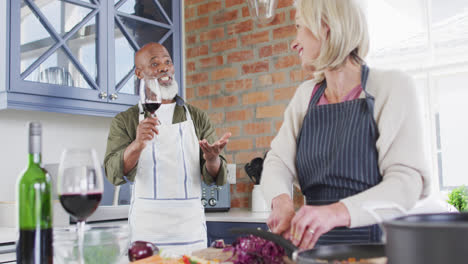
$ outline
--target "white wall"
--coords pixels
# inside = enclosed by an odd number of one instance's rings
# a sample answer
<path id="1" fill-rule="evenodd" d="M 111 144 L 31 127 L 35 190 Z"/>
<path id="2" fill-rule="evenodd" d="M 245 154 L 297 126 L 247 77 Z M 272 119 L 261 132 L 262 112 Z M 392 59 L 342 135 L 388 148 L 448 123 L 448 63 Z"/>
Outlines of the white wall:
<path id="1" fill-rule="evenodd" d="M 0 55 L 0 92 L 6 90 L 5 76 L 6 72 L 6 64 L 7 66 L 6 59 L 6 23 L 6 5 L 7 1 L 0 1 Z"/>
<path id="2" fill-rule="evenodd" d="M 41 112 L 13 110 L 0 110 L 0 201 L 14 201 L 15 197 L 15 186 L 17 177 L 27 165 L 27 147 L 28 141 L 26 124 L 30 121 L 38 121 L 42 122 L 43 128 L 43 163 L 58 163 L 62 150 L 67 147 L 75 147 L 80 148 L 91 147 L 95 148 L 99 156 L 101 163 L 103 162 L 107 140 L 108 131 L 112 118 Z"/>

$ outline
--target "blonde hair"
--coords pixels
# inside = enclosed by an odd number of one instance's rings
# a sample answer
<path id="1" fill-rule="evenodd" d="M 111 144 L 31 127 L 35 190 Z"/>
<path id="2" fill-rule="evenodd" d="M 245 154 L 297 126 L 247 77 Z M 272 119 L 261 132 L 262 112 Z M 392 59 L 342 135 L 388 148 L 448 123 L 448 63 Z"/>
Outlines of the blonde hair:
<path id="1" fill-rule="evenodd" d="M 319 56 L 314 61 L 309 64 L 315 68 L 315 77 L 316 81 L 322 81 L 324 78 L 324 71 L 327 69 L 336 69 L 343 65 L 348 57 L 358 64 L 364 64 L 364 59 L 367 55 L 369 48 L 369 34 L 366 19 L 360 7 L 354 0 L 296 0 L 295 4 L 297 14 L 305 26 L 311 30 L 312 34 L 321 40 L 322 44 Z M 327 39 L 321 39 L 321 31 L 324 24 L 330 28 Z"/>

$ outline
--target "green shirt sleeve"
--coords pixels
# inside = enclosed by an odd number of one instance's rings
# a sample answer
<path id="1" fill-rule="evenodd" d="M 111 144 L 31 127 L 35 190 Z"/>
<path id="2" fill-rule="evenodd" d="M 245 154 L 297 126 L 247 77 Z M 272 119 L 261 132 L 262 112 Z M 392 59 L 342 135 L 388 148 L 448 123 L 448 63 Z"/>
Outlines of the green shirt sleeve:
<path id="1" fill-rule="evenodd" d="M 201 110 L 193 106 L 186 104 L 191 114 L 194 124 L 197 136 L 199 140 L 205 139 L 211 144 L 218 140 L 214 126 L 211 123 L 207 114 Z M 220 155 L 221 162 L 221 166 L 218 175 L 210 175 L 207 170 L 205 165 L 206 161 L 203 157 L 203 153 L 200 148 L 200 165 L 202 177 L 204 182 L 208 185 L 214 183 L 217 185 L 223 185 L 226 183 L 227 175 L 227 163 L 224 157 Z"/>
<path id="2" fill-rule="evenodd" d="M 114 185 L 120 185 L 126 183 L 123 171 L 123 155 L 126 148 L 136 138 L 136 127 L 138 123 L 138 110 L 133 107 L 128 110 L 119 114 L 112 120 L 107 142 L 107 146 L 104 163 L 107 179 Z M 133 181 L 135 177 L 137 165 L 126 176 L 128 180 Z"/>

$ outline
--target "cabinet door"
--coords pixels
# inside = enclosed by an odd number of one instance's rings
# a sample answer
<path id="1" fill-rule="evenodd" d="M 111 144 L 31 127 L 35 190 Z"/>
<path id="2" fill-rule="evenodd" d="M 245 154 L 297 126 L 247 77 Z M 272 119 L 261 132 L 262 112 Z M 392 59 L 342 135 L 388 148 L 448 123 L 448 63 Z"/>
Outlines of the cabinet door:
<path id="1" fill-rule="evenodd" d="M 107 43 L 105 35 L 107 22 L 106 1 L 87 0 L 18 0 L 11 2 L 11 28 L 10 87 L 9 91 L 51 97 L 71 98 L 92 101 L 107 101 L 107 71 L 106 67 L 107 55 L 106 47 Z"/>
<path id="2" fill-rule="evenodd" d="M 109 22 L 108 39 L 110 40 L 108 60 L 109 62 L 109 88 L 110 102 L 122 104 L 134 104 L 138 101 L 139 89 L 139 80 L 135 77 L 134 56 L 135 52 L 144 45 L 150 42 L 155 42 L 160 43 L 166 47 L 173 60 L 176 71 L 176 79 L 179 85 L 179 93 L 181 96 L 182 87 L 181 30 L 181 15 L 180 0 L 114 0 L 109 2 L 110 18 Z"/>
<path id="3" fill-rule="evenodd" d="M 207 222 L 208 248 L 212 242 L 218 239 L 223 239 L 226 244 L 232 244 L 236 239 L 240 235 L 236 234 L 232 234 L 228 231 L 232 228 L 253 228 L 255 229 L 260 228 L 264 230 L 268 230 L 267 224 L 263 223 L 257 223 L 235 222 Z"/>

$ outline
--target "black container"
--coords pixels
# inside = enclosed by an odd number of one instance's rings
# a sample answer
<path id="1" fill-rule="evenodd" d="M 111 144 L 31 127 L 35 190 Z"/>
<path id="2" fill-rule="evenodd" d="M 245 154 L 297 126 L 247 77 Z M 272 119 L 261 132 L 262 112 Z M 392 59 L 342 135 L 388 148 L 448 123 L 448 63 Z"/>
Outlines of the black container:
<path id="1" fill-rule="evenodd" d="M 404 216 L 389 221 L 385 221 L 384 224 L 387 238 L 386 243 L 386 253 L 389 264 L 440 264 L 463 263 L 468 263 L 468 213 L 444 213 L 440 214 L 425 214 Z"/>

